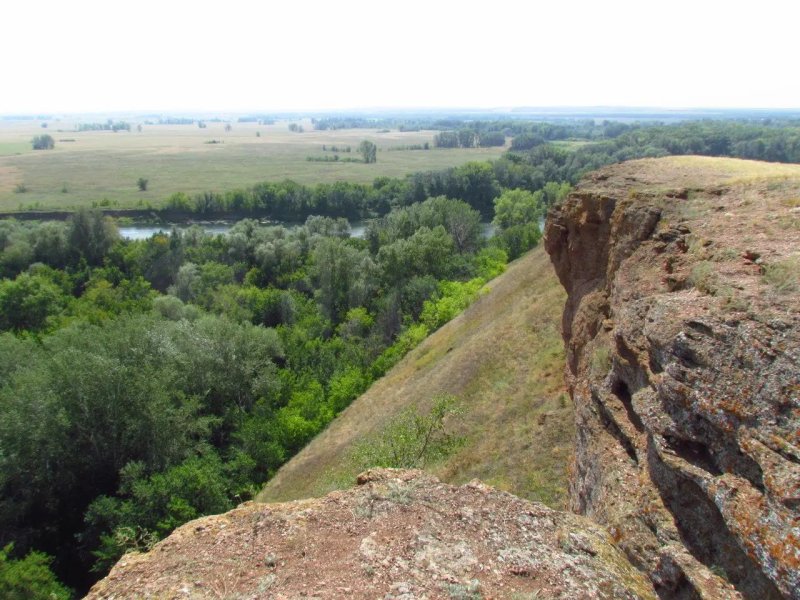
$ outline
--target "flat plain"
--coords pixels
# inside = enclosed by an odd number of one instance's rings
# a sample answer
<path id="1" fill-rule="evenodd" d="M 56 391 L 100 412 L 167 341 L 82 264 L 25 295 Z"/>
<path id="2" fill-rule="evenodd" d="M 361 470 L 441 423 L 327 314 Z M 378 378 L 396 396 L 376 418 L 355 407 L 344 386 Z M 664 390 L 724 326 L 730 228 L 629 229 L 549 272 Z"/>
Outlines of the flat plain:
<path id="1" fill-rule="evenodd" d="M 360 129 L 316 131 L 309 120 L 294 121 L 305 130 L 301 133 L 289 131 L 289 120 L 263 126 L 254 122 L 207 122 L 205 129 L 196 125 L 149 125 L 140 120 L 125 119 L 131 124 L 131 131 L 77 131 L 78 120 L 45 121 L 22 121 L 0 120 L 0 211 L 39 209 L 65 210 L 96 205 L 125 208 L 159 207 L 173 193 L 221 192 L 262 182 L 290 179 L 302 184 L 329 183 L 339 180 L 369 183 L 379 176 L 400 176 L 417 171 L 443 169 L 471 161 L 498 158 L 505 148 L 444 149 L 432 148 L 435 131 L 402 132 L 395 130 Z M 333 157 L 333 151 L 323 151 L 323 146 L 351 146 L 351 153 L 338 153 L 340 157 L 358 158 L 357 147 L 364 138 L 374 142 L 379 150 L 377 163 L 308 161 L 307 157 Z M 31 138 L 47 133 L 55 139 L 55 149 L 32 151 Z M 431 150 L 399 150 L 405 146 L 420 145 L 430 143 Z M 148 180 L 147 191 L 140 191 L 136 184 L 140 177 Z"/>

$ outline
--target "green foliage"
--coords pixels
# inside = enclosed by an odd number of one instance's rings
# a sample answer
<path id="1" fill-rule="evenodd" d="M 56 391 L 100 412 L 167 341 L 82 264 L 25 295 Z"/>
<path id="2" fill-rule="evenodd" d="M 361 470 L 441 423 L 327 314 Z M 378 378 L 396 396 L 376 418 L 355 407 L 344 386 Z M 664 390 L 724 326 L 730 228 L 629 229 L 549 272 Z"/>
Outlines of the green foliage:
<path id="1" fill-rule="evenodd" d="M 147 191 L 148 187 L 148 179 L 147 179 L 143 177 L 139 177 L 137 180 L 137 185 L 138 189 L 142 192 Z"/>
<path id="2" fill-rule="evenodd" d="M 52 558 L 42 553 L 33 551 L 28 554 L 23 558 L 15 560 L 10 558 L 13 548 L 13 544 L 9 544 L 0 550 L 0 597 L 9 600 L 69 600 L 72 596 L 71 592 L 59 582 L 50 569 Z"/>
<path id="3" fill-rule="evenodd" d="M 425 301 L 420 320 L 430 331 L 437 329 L 459 314 L 477 298 L 485 282 L 482 278 L 476 278 L 467 282 L 449 281 L 442 281 L 439 286 L 440 295 L 438 299 Z"/>
<path id="4" fill-rule="evenodd" d="M 98 265 L 102 264 L 103 259 L 119 235 L 115 225 L 110 219 L 104 217 L 100 211 L 90 211 L 83 208 L 74 213 L 68 223 L 66 235 L 67 243 L 67 251 L 75 262 L 81 259 L 85 260 L 89 265 Z"/>
<path id="5" fill-rule="evenodd" d="M 145 464 L 137 462 L 128 463 L 120 472 L 120 494 L 123 499 L 100 496 L 87 509 L 85 519 L 90 532 L 109 530 L 112 534 L 101 534 L 99 548 L 94 552 L 97 559 L 94 569 L 103 571 L 112 566 L 121 555 L 132 550 L 149 549 L 153 542 L 164 537 L 175 528 L 202 515 L 224 512 L 232 507 L 222 462 L 214 452 L 208 452 L 201 456 L 194 456 L 163 472 L 147 476 Z"/>
<path id="6" fill-rule="evenodd" d="M 376 379 L 384 374 L 412 349 L 418 345 L 426 338 L 429 333 L 429 328 L 425 325 L 420 323 L 409 327 L 398 337 L 394 343 L 390 346 L 375 360 L 370 369 L 373 379 Z"/>
<path id="7" fill-rule="evenodd" d="M 317 241 L 311 254 L 312 267 L 312 276 L 317 283 L 317 297 L 327 317 L 336 323 L 341 321 L 349 309 L 362 305 L 371 294 L 371 289 L 374 285 L 375 264 L 367 251 L 355 248 L 342 239 L 325 237 Z"/>
<path id="8" fill-rule="evenodd" d="M 495 216 L 493 223 L 497 229 L 493 243 L 503 248 L 507 252 L 509 259 L 515 259 L 538 244 L 541 234 L 539 223 L 543 217 L 548 197 L 552 196 L 553 202 L 558 201 L 569 191 L 569 185 L 563 188 L 557 184 L 551 182 L 546 185 L 547 192 L 539 190 L 534 193 L 522 189 L 508 190 L 495 200 Z"/>
<path id="9" fill-rule="evenodd" d="M 358 147 L 358 151 L 362 156 L 364 163 L 373 163 L 377 162 L 377 146 L 372 142 L 368 140 L 363 140 Z"/>
<path id="10" fill-rule="evenodd" d="M 343 410 L 356 398 L 367 389 L 368 382 L 360 368 L 352 367 L 334 375 L 329 384 L 328 400 L 333 410 L 337 414 Z"/>
<path id="11" fill-rule="evenodd" d="M 126 550 L 146 549 L 180 523 L 206 513 L 223 510 L 248 497 L 380 376 L 427 336 L 430 324 L 440 325 L 465 306 L 483 280 L 503 270 L 505 253 L 482 242 L 479 213 L 466 203 L 443 195 L 397 210 L 370 227 L 375 234 L 368 240 L 350 240 L 348 222 L 323 215 L 325 211 L 356 210 L 369 198 L 382 196 L 385 208 L 404 191 L 397 181 L 377 179 L 373 187 L 338 184 L 310 189 L 288 183 L 260 188 L 258 193 L 280 204 L 286 198 L 324 210 L 296 228 L 264 227 L 254 220 L 242 220 L 225 236 L 212 236 L 195 227 L 138 241 L 119 240 L 114 227 L 99 212 L 79 211 L 68 223 L 34 224 L 0 222 L 0 269 L 11 278 L 0 280 L 0 319 L 13 334 L 0 335 L 0 528 L 27 548 L 43 549 L 57 556 L 61 575 L 80 585 L 80 570 L 102 573 Z M 476 163 L 448 174 L 447 187 L 480 202 L 496 193 L 491 165 Z M 245 191 L 201 198 L 207 206 L 247 207 L 253 198 Z M 455 281 L 478 273 L 482 278 L 465 284 Z M 175 197 L 174 208 L 186 207 L 186 197 Z M 76 540 L 87 552 L 75 555 Z"/>
<path id="12" fill-rule="evenodd" d="M 523 254 L 538 244 L 541 238 L 541 231 L 538 222 L 532 222 L 523 224 L 513 225 L 498 232 L 492 242 L 503 249 L 511 260 L 518 258 Z"/>
<path id="13" fill-rule="evenodd" d="M 543 193 L 539 191 L 534 193 L 521 189 L 504 191 L 495 201 L 495 216 L 493 222 L 496 227 L 504 229 L 520 224 L 536 222 L 543 216 Z"/>
<path id="14" fill-rule="evenodd" d="M 444 394 L 433 398 L 431 410 L 424 414 L 412 408 L 405 410 L 387 424 L 379 433 L 356 445 L 351 456 L 351 460 L 359 471 L 374 467 L 395 468 L 422 468 L 447 456 L 462 443 L 462 439 L 448 430 L 448 423 L 462 413 L 454 396 Z"/>
<path id="15" fill-rule="evenodd" d="M 36 136 L 32 139 L 32 148 L 35 150 L 48 150 L 53 149 L 55 145 L 55 141 L 51 135 L 47 134 Z"/>
<path id="16" fill-rule="evenodd" d="M 447 277 L 453 274 L 453 264 L 452 260 L 455 250 L 452 238 L 446 231 L 443 226 L 439 225 L 432 229 L 424 226 L 419 228 L 408 239 L 400 239 L 379 249 L 377 257 L 378 264 L 387 282 L 396 285 L 413 277 L 417 276 L 432 275 L 437 278 Z"/>
<path id="17" fill-rule="evenodd" d="M 508 260 L 508 255 L 503 249 L 496 246 L 490 246 L 483 249 L 476 255 L 475 259 L 478 276 L 486 282 L 500 275 L 505 271 Z"/>
<path id="18" fill-rule="evenodd" d="M 47 329 L 52 317 L 59 313 L 68 302 L 62 290 L 43 276 L 23 273 L 14 280 L 0 280 L 0 330 L 39 332 Z"/>

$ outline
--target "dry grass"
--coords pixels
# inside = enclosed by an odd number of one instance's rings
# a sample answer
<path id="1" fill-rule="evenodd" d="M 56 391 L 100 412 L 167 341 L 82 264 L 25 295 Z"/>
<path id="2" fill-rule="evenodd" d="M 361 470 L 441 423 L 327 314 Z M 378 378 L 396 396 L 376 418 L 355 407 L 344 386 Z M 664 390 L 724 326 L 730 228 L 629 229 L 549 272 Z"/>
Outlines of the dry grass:
<path id="1" fill-rule="evenodd" d="M 800 257 L 794 256 L 766 266 L 764 275 L 764 279 L 780 293 L 796 292 L 800 287 Z"/>
<path id="2" fill-rule="evenodd" d="M 713 180 L 718 184 L 730 184 L 751 182 L 766 179 L 796 178 L 800 176 L 800 165 L 776 163 L 720 157 L 688 156 L 673 156 L 654 160 L 658 161 L 662 168 L 665 163 L 680 171 L 684 171 L 686 176 L 700 179 L 704 181 Z"/>
<path id="3" fill-rule="evenodd" d="M 473 160 L 485 160 L 499 157 L 504 148 L 438 149 L 411 151 L 385 151 L 393 146 L 432 143 L 435 131 L 408 132 L 368 130 L 313 131 L 310 122 L 304 122 L 305 133 L 289 132 L 286 121 L 268 125 L 233 122 L 231 132 L 224 131 L 225 123 L 208 123 L 204 130 L 192 125 L 143 125 L 142 133 L 136 131 L 136 121 L 131 120 L 132 132 L 91 131 L 75 132 L 75 122 L 51 122 L 48 129 L 41 129 L 36 122 L 0 122 L 0 210 L 8 211 L 26 207 L 69 209 L 107 200 L 112 206 L 133 207 L 148 203 L 157 207 L 175 192 L 223 191 L 262 182 L 290 179 L 307 184 L 344 180 L 370 183 L 378 176 L 401 176 L 416 171 L 448 168 Z M 332 152 L 322 152 L 322 145 L 352 146 L 353 152 L 341 156 L 359 157 L 355 149 L 363 138 L 373 141 L 379 148 L 377 164 L 308 162 L 307 156 L 332 156 Z M 32 151 L 30 143 L 31 137 L 48 132 L 56 141 L 54 150 Z M 30 190 L 23 198 L 11 191 L 16 183 L 24 183 Z M 148 191 L 140 192 L 135 184 L 139 176 L 149 179 Z M 69 192 L 62 193 L 65 184 Z M 221 143 L 209 144 L 212 139 Z"/>
<path id="4" fill-rule="evenodd" d="M 378 430 L 408 405 L 427 409 L 427 402 L 438 393 L 455 394 L 465 412 L 454 424 L 467 441 L 443 462 L 429 469 L 446 482 L 461 483 L 477 478 L 518 495 L 557 507 L 565 505 L 568 465 L 574 439 L 572 407 L 563 385 L 564 354 L 560 331 L 560 318 L 565 297 L 544 251 L 538 248 L 511 265 L 506 273 L 490 283 L 491 290 L 465 312 L 431 336 L 355 402 L 268 483 L 258 500 L 277 501 L 320 495 L 336 487 L 351 486 L 356 475 L 347 458 L 355 442 Z"/>

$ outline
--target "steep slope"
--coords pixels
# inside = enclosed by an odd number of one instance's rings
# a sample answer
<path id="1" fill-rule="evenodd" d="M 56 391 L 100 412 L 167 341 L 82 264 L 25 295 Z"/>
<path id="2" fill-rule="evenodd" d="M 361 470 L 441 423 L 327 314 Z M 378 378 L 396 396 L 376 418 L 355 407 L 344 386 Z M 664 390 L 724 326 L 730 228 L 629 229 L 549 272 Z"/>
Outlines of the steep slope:
<path id="1" fill-rule="evenodd" d="M 148 553 L 125 556 L 90 592 L 89 599 L 138 598 L 385 598 L 409 600 L 416 598 L 655 598 L 648 581 L 613 544 L 606 531 L 584 518 L 520 499 L 476 482 L 460 487 L 449 486 L 419 471 L 374 470 L 361 475 L 358 487 L 321 498 L 280 504 L 248 503 L 226 514 L 203 518 L 184 525 Z"/>
<path id="2" fill-rule="evenodd" d="M 800 167 L 724 159 L 677 157 L 626 163 L 594 172 L 548 220 L 545 244 L 568 295 L 563 319 L 568 384 L 575 404 L 577 429 L 576 464 L 571 483 L 572 508 L 605 524 L 632 561 L 650 575 L 661 596 L 683 598 L 800 598 L 800 275 Z"/>
<path id="3" fill-rule="evenodd" d="M 424 411 L 433 395 L 445 392 L 456 395 L 465 412 L 453 425 L 467 442 L 442 464 L 433 465 L 428 469 L 448 483 L 462 483 L 475 478 L 528 499 L 539 500 L 553 506 L 564 506 L 567 487 L 567 466 L 573 444 L 572 409 L 563 386 L 563 351 L 559 321 L 565 297 L 544 251 L 538 248 L 509 266 L 507 272 L 489 283 L 489 291 L 458 317 L 434 333 L 356 401 L 270 480 L 258 501 L 281 501 L 319 495 L 337 487 L 350 487 L 358 471 L 347 459 L 355 443 L 381 428 L 404 408 L 417 405 Z"/>

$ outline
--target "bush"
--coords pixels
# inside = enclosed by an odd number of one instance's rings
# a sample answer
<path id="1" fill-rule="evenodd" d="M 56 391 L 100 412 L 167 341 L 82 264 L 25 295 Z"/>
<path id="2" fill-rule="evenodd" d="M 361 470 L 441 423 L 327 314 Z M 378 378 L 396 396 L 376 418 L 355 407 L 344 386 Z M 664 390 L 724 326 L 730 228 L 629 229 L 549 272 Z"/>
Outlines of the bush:
<path id="1" fill-rule="evenodd" d="M 376 435 L 356 445 L 350 459 L 360 471 L 375 467 L 394 468 L 422 468 L 431 463 L 444 458 L 463 442 L 462 438 L 453 434 L 447 430 L 446 421 L 448 417 L 460 415 L 462 410 L 458 407 L 455 396 L 443 394 L 433 398 L 433 406 L 427 414 L 420 414 L 418 409 L 409 408 L 393 419 Z"/>

